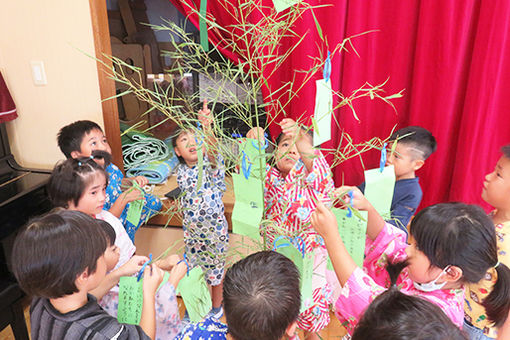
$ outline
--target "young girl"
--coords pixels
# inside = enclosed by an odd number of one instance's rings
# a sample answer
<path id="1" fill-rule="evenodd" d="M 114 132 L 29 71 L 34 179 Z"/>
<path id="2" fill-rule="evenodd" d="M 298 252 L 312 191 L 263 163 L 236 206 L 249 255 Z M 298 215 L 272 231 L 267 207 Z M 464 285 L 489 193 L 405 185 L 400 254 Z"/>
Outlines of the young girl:
<path id="1" fill-rule="evenodd" d="M 226 189 L 225 180 L 225 172 L 223 159 L 220 154 L 211 150 L 207 150 L 207 158 L 202 144 L 198 145 L 196 138 L 192 130 L 178 129 L 174 134 L 172 141 L 174 150 L 180 161 L 177 170 L 177 182 L 182 194 L 180 201 L 183 213 L 183 223 L 185 252 L 192 266 L 202 266 L 207 284 L 212 286 L 212 314 L 219 319 L 223 313 L 221 306 L 222 300 L 222 282 L 224 274 L 225 257 L 228 241 L 228 225 L 224 215 L 224 206 L 222 198 Z M 206 137 L 205 141 L 198 142 L 213 146 L 216 142 L 211 127 L 211 112 L 207 107 L 207 101 L 204 101 L 203 108 L 199 111 L 198 115 Z M 203 163 L 203 169 L 198 169 L 198 148 L 203 148 L 204 152 Z M 197 178 L 201 173 L 202 179 Z M 200 187 L 196 187 L 200 183 Z"/>
<path id="2" fill-rule="evenodd" d="M 363 269 L 358 268 L 348 253 L 339 235 L 335 215 L 323 205 L 319 205 L 312 217 L 312 226 L 323 236 L 338 279 L 343 287 L 341 294 L 336 303 L 336 314 L 341 321 L 347 323 L 347 330 L 351 333 L 370 302 L 385 290 L 389 283 L 389 278 L 385 268 L 388 262 L 395 263 L 407 260 L 408 265 L 399 276 L 397 283 L 405 294 L 419 296 L 439 306 L 457 326 L 461 327 L 463 322 L 464 284 L 476 282 L 483 278 L 488 269 L 498 265 L 495 228 L 480 207 L 458 203 L 448 203 L 431 206 L 419 212 L 411 222 L 409 244 L 405 242 L 406 237 L 404 232 L 386 223 L 356 187 L 343 187 L 337 190 L 343 193 L 353 190 L 353 199 L 351 203 L 355 208 L 368 211 L 367 239 Z M 499 289 L 493 291 L 494 301 L 505 302 L 507 290 L 510 286 L 510 279 L 504 276 L 498 278 Z M 346 202 L 351 200 L 346 196 Z"/>
<path id="3" fill-rule="evenodd" d="M 119 219 L 107 211 L 102 209 L 105 201 L 105 191 L 108 175 L 90 156 L 89 158 L 69 159 L 56 165 L 49 181 L 48 188 L 50 198 L 54 205 L 70 210 L 76 210 L 107 222 L 114 228 L 116 236 L 115 245 L 119 248 L 120 252 L 118 263 L 108 274 L 99 287 L 92 292 L 98 299 L 101 306 L 110 314 L 116 317 L 118 305 L 118 283 L 121 276 L 128 276 L 137 273 L 149 258 L 133 255 L 136 249 Z M 179 313 L 175 295 L 175 280 L 170 280 L 159 289 L 156 298 L 156 319 L 157 339 L 165 339 L 172 338 L 178 333 L 180 326 Z M 163 269 L 167 270 L 171 267 L 173 259 L 168 258 L 156 264 Z M 174 274 L 180 279 L 180 274 L 186 272 L 186 266 L 184 262 L 179 265 Z"/>
<path id="4" fill-rule="evenodd" d="M 469 334 L 471 339 L 506 339 L 510 338 L 510 320 L 507 316 L 505 323 L 495 323 L 495 315 L 499 314 L 492 309 L 488 303 L 488 298 L 493 290 L 497 278 L 503 275 L 509 275 L 503 272 L 507 268 L 504 266 L 498 266 L 490 269 L 479 283 L 466 286 L 466 303 L 464 307 L 465 317 L 464 330 Z M 501 150 L 503 154 L 499 160 L 494 170 L 485 176 L 485 180 L 483 184 L 482 199 L 493 207 L 494 209 L 490 216 L 495 226 L 497 238 L 498 254 L 498 260 L 507 266 L 510 265 L 510 145 L 506 145 Z M 507 297 L 507 309 L 510 302 L 510 297 Z"/>
<path id="5" fill-rule="evenodd" d="M 309 333 L 306 339 L 318 339 L 317 332 L 329 325 L 329 305 L 331 301 L 331 287 L 326 281 L 326 252 L 323 240 L 309 225 L 310 217 L 316 206 L 316 202 L 331 203 L 327 193 L 333 191 L 334 185 L 330 168 L 325 158 L 320 151 L 313 149 L 311 136 L 293 120 L 286 118 L 281 121 L 282 132 L 276 141 L 277 147 L 275 154 L 275 167 L 267 166 L 266 171 L 264 199 L 265 203 L 265 218 L 273 222 L 262 231 L 270 246 L 278 235 L 298 236 L 305 241 L 306 252 L 314 252 L 315 256 L 313 284 L 313 301 L 310 307 L 301 313 L 298 319 L 298 327 Z M 248 132 L 247 137 L 261 139 L 263 132 L 260 128 L 254 128 Z"/>

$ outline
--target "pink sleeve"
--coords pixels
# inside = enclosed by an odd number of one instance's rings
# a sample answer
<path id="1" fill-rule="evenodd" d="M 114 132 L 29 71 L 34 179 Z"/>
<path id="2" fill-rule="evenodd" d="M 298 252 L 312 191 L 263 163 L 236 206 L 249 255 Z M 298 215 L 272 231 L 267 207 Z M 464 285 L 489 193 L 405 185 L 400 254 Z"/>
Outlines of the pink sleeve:
<path id="1" fill-rule="evenodd" d="M 336 310 L 335 315 L 346 328 L 350 335 L 358 323 L 365 310 L 372 301 L 379 295 L 385 291 L 385 288 L 380 286 L 359 268 L 356 268 L 342 289 L 339 297 L 335 304 Z"/>
<path id="2" fill-rule="evenodd" d="M 384 227 L 375 240 L 370 240 L 367 236 L 365 250 L 365 259 L 363 265 L 364 271 L 380 285 L 387 287 L 389 284 L 389 276 L 386 270 L 386 266 L 388 262 L 395 262 L 402 261 L 407 258 L 405 251 L 407 247 L 406 236 L 404 232 L 388 223 L 386 223 Z"/>

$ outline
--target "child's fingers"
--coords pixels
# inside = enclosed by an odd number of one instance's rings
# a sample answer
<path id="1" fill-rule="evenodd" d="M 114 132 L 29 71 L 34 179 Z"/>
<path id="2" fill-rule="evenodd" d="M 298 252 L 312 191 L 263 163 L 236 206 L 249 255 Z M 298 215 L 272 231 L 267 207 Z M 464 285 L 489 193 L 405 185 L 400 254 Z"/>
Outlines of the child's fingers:
<path id="1" fill-rule="evenodd" d="M 202 110 L 205 111 L 208 109 L 207 102 L 208 104 L 206 97 L 205 99 L 204 97 L 203 106 Z"/>

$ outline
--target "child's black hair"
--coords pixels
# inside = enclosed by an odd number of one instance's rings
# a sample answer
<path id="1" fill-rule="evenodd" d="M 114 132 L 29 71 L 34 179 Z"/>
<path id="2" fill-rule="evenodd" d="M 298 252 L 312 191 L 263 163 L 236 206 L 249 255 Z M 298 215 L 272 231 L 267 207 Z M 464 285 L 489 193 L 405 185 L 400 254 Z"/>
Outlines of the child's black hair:
<path id="1" fill-rule="evenodd" d="M 108 175 L 105 170 L 94 161 L 94 157 L 101 157 L 105 159 L 105 165 L 109 160 L 110 155 L 106 152 L 97 150 L 93 152 L 97 156 L 85 157 L 76 159 L 70 158 L 64 161 L 57 163 L 54 168 L 48 183 L 48 191 L 49 197 L 55 207 L 69 208 L 69 202 L 73 202 L 74 205 L 77 205 L 85 190 L 94 178 L 92 175 L 98 172 L 104 175 L 107 183 L 108 181 Z"/>
<path id="2" fill-rule="evenodd" d="M 20 233 L 15 241 L 12 254 L 12 266 L 14 274 L 23 290 L 30 295 L 48 298 L 57 298 L 74 293 L 78 291 L 75 283 L 77 276 L 87 270 L 90 275 L 96 271 L 97 261 L 104 253 L 107 247 L 104 232 L 96 221 L 86 214 L 76 211 L 68 211 L 60 209 L 45 214 L 30 221 L 24 230 Z"/>
<path id="3" fill-rule="evenodd" d="M 230 334 L 237 340 L 280 340 L 284 335 L 286 330 L 298 317 L 301 301 L 300 303 L 299 273 L 297 268 L 292 261 L 280 254 L 272 251 L 262 251 L 251 255 L 233 265 L 226 273 L 223 285 L 223 294 L 225 314 Z"/>
<path id="4" fill-rule="evenodd" d="M 116 238 L 116 234 L 114 228 L 107 222 L 103 220 L 97 219 L 96 220 L 97 222 L 100 226 L 104 232 L 107 240 L 108 246 L 111 246 L 115 244 Z"/>
<path id="5" fill-rule="evenodd" d="M 70 124 L 61 128 L 57 136 L 58 145 L 62 152 L 67 158 L 71 158 L 71 152 L 76 151 L 81 152 L 81 144 L 83 139 L 85 135 L 91 131 L 96 129 L 102 131 L 101 127 L 97 123 L 87 120 L 81 120 Z"/>
<path id="6" fill-rule="evenodd" d="M 388 264 L 387 270 L 390 276 L 391 284 L 390 288 L 375 299 L 367 308 L 352 335 L 352 340 L 383 340 L 387 339 L 402 340 L 468 340 L 462 332 L 447 316 L 438 306 L 422 298 L 402 293 L 396 286 L 396 281 L 402 269 L 407 265 L 406 261 L 394 264 Z"/>
<path id="7" fill-rule="evenodd" d="M 312 129 L 308 129 L 303 126 L 300 126 L 301 130 L 305 132 L 306 136 L 312 140 L 313 143 L 313 131 Z M 282 131 L 277 137 L 275 141 L 276 146 L 278 147 L 284 136 L 284 134 Z"/>
<path id="8" fill-rule="evenodd" d="M 427 207 L 419 212 L 412 221 L 410 227 L 410 233 L 416 242 L 417 248 L 425 254 L 432 265 L 442 269 L 449 265 L 458 266 L 462 271 L 462 281 L 468 283 L 477 283 L 482 279 L 490 268 L 497 265 L 496 269 L 498 278 L 493 290 L 487 298 L 482 303 L 487 313 L 488 318 L 498 327 L 506 320 L 510 306 L 510 270 L 503 264 L 498 264 L 498 254 L 495 228 L 492 221 L 480 207 L 461 203 L 443 203 Z"/>
<path id="9" fill-rule="evenodd" d="M 505 157 L 505 158 L 510 159 L 510 144 L 506 145 L 501 148 L 501 151 Z"/>
<path id="10" fill-rule="evenodd" d="M 397 140 L 397 144 L 398 143 L 409 145 L 416 149 L 420 155 L 416 154 L 418 158 L 425 160 L 437 149 L 437 143 L 435 138 L 430 131 L 422 127 L 416 126 L 410 126 L 398 130 L 391 135 L 389 139 L 391 141 Z"/>

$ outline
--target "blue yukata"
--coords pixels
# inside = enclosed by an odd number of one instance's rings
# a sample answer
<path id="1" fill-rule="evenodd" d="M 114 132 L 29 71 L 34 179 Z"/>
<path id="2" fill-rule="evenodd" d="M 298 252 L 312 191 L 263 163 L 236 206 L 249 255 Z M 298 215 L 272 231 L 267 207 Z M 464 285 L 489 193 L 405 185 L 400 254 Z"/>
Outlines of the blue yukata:
<path id="1" fill-rule="evenodd" d="M 190 323 L 184 327 L 174 340 L 225 340 L 228 330 L 227 326 L 214 318 L 205 316 L 207 317 L 201 321 L 197 323 Z"/>
<path id="2" fill-rule="evenodd" d="M 228 224 L 224 215 L 224 205 L 222 199 L 226 189 L 225 180 L 225 171 L 223 159 L 218 153 L 215 165 L 211 164 L 207 157 L 204 157 L 201 184 L 197 189 L 199 170 L 197 165 L 190 167 L 182 163 L 177 166 L 177 182 L 182 194 L 180 203 L 182 208 L 185 253 L 192 266 L 200 266 L 204 272 L 206 281 L 209 285 L 215 286 L 221 283 L 224 275 L 225 255 L 228 242 Z"/>
<path id="3" fill-rule="evenodd" d="M 394 192 L 391 207 L 391 219 L 387 221 L 389 223 L 408 233 L 407 226 L 410 220 L 420 203 L 422 198 L 422 191 L 419 182 L 419 177 L 407 179 L 402 179 L 395 182 Z M 364 193 L 365 185 L 365 181 L 358 188 Z"/>
<path id="4" fill-rule="evenodd" d="M 137 225 L 132 224 L 131 222 L 127 221 L 127 212 L 130 206 L 129 202 L 122 212 L 119 218 L 124 226 L 131 240 L 134 241 L 135 234 L 139 227 L 162 208 L 162 201 L 157 197 L 148 193 L 144 193 L 144 197 L 145 199 L 141 214 L 141 218 Z M 121 183 L 124 176 L 117 166 L 111 163 L 106 168 L 109 178 L 106 190 L 106 198 L 103 210 L 109 210 L 122 192 Z"/>

